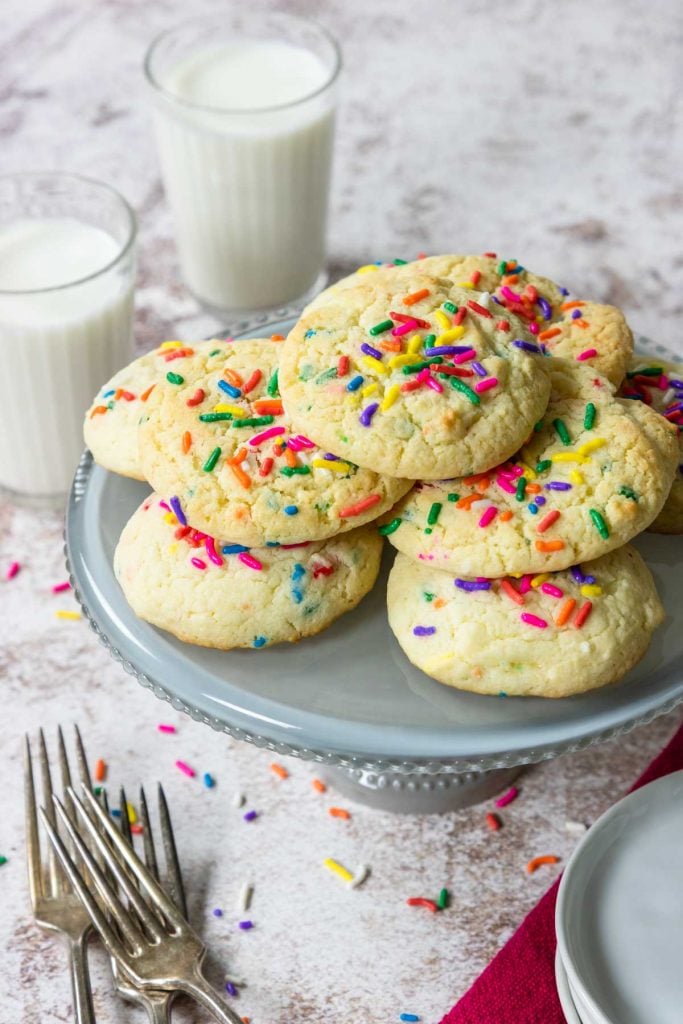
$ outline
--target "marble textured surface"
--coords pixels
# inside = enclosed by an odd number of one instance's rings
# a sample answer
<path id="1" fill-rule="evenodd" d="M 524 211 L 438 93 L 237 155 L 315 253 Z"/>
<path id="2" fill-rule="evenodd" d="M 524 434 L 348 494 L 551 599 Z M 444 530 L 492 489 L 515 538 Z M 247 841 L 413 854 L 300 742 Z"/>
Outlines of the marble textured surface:
<path id="1" fill-rule="evenodd" d="M 505 828 L 490 834 L 481 807 L 441 817 L 399 818 L 353 806 L 349 823 L 328 817 L 326 809 L 341 799 L 313 793 L 313 768 L 292 762 L 290 778 L 281 782 L 268 768 L 273 757 L 212 733 L 155 701 L 116 666 L 82 622 L 58 620 L 53 612 L 74 607 L 71 595 L 51 595 L 50 586 L 64 577 L 59 514 L 28 511 L 0 503 L 0 662 L 4 695 L 0 735 L 4 780 L 0 836 L 1 935 L 0 1016 L 4 1024 L 42 1024 L 73 1019 L 61 948 L 32 923 L 25 884 L 21 788 L 21 735 L 43 723 L 53 741 L 56 723 L 80 722 L 92 757 L 108 761 L 110 786 L 164 780 L 172 803 L 194 920 L 212 945 L 212 974 L 219 982 L 228 972 L 247 983 L 235 1005 L 256 1024 L 325 1021 L 394 1021 L 405 1009 L 434 1024 L 487 963 L 548 884 L 556 869 L 524 875 L 529 856 L 552 852 L 566 860 L 575 841 L 564 829 L 565 819 L 592 820 L 622 792 L 673 732 L 682 715 L 674 714 L 615 742 L 529 770 L 519 799 L 504 812 Z M 332 275 L 375 257 L 410 256 L 419 251 L 498 249 L 583 294 L 623 305 L 633 326 L 683 353 L 679 332 L 683 275 L 683 199 L 678 172 L 683 155 L 679 6 L 671 0 L 654 5 L 637 0 L 551 4 L 435 0 L 423 6 L 353 0 L 291 0 L 278 6 L 317 17 L 343 40 L 346 67 L 339 122 L 329 248 Z M 141 351 L 169 335 L 195 339 L 218 326 L 197 308 L 180 281 L 148 123 L 140 65 L 146 45 L 160 29 L 188 15 L 180 0 L 98 0 L 5 0 L 0 35 L 0 130 L 3 170 L 54 166 L 102 177 L 124 191 L 139 213 L 141 230 L 136 332 Z M 98 1022 L 117 1024 L 143 1018 L 110 994 L 102 951 L 92 950 Z M 324 856 L 373 867 L 367 885 L 352 893 L 319 866 Z M 453 892 L 452 908 L 437 918 L 405 906 L 406 896 L 436 892 L 445 883 Z M 255 884 L 251 933 L 236 929 L 236 893 L 247 879 Z M 176 756 L 216 776 L 213 791 L 174 770 Z M 261 815 L 246 825 L 231 803 L 238 790 Z M 16 558 L 23 566 L 15 580 L 4 581 L 4 569 Z M 178 724 L 175 737 L 157 733 L 159 720 Z M 192 1009 L 178 1005 L 178 1021 L 202 1020 Z M 197 0 L 192 12 L 216 8 L 207 0 Z"/>

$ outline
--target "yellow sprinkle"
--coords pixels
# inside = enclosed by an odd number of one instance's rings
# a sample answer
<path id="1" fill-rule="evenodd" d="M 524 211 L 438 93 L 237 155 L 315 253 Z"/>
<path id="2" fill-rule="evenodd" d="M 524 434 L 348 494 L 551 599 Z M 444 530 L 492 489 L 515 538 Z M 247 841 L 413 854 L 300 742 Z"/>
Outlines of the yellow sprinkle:
<path id="1" fill-rule="evenodd" d="M 455 283 L 457 287 L 472 289 L 474 288 L 474 284 L 469 281 L 463 281 Z"/>
<path id="2" fill-rule="evenodd" d="M 376 264 L 372 264 L 368 265 L 365 265 L 358 268 L 354 273 L 361 274 L 367 273 L 369 272 L 376 271 L 380 269 Z"/>
<path id="3" fill-rule="evenodd" d="M 572 470 L 569 474 L 569 478 L 572 483 L 576 485 L 580 485 L 585 483 L 583 475 L 577 470 Z"/>
<path id="4" fill-rule="evenodd" d="M 584 584 L 580 589 L 581 595 L 587 598 L 600 596 L 603 592 L 602 587 L 598 585 L 594 585 Z"/>
<path id="5" fill-rule="evenodd" d="M 138 819 L 136 812 L 132 804 L 128 802 L 126 804 L 128 819 L 130 824 L 136 824 Z"/>
<path id="6" fill-rule="evenodd" d="M 445 312 L 440 309 L 437 309 L 434 314 L 435 319 L 441 328 L 445 331 L 451 326 L 451 322 Z"/>
<path id="7" fill-rule="evenodd" d="M 550 456 L 552 463 L 570 463 L 572 462 L 585 463 L 591 460 L 577 453 L 565 452 L 559 452 Z"/>
<path id="8" fill-rule="evenodd" d="M 380 411 L 383 412 L 387 411 L 395 402 L 399 396 L 400 392 L 400 386 L 396 384 L 389 386 L 386 392 L 383 400 L 380 406 Z"/>
<path id="9" fill-rule="evenodd" d="M 163 518 L 167 523 L 175 525 L 178 521 L 174 513 L 169 511 L 165 513 Z"/>
<path id="10" fill-rule="evenodd" d="M 387 374 L 387 367 L 379 360 L 372 356 L 366 356 L 368 355 L 362 357 L 362 361 L 369 369 L 373 369 L 380 374 Z"/>
<path id="11" fill-rule="evenodd" d="M 409 340 L 407 344 L 407 353 L 415 355 L 420 349 L 422 345 L 422 337 L 418 334 L 414 334 Z"/>
<path id="12" fill-rule="evenodd" d="M 354 878 L 353 874 L 333 859 L 328 858 L 323 861 L 323 864 L 327 869 L 336 874 L 346 882 L 351 882 Z"/>
<path id="13" fill-rule="evenodd" d="M 312 460 L 312 465 L 317 468 L 326 469 L 334 472 L 345 473 L 349 471 L 351 467 L 348 463 L 340 461 L 335 461 L 318 458 Z"/>
<path id="14" fill-rule="evenodd" d="M 597 450 L 607 444 L 606 438 L 594 438 L 579 447 L 578 452 L 581 456 L 585 456 L 592 452 Z"/>
<path id="15" fill-rule="evenodd" d="M 220 413 L 228 413 L 238 418 L 241 418 L 247 415 L 247 411 L 243 408 L 228 404 L 220 403 L 213 407 L 213 412 Z"/>
<path id="16" fill-rule="evenodd" d="M 378 382 L 373 382 L 360 389 L 364 398 L 372 394 L 378 390 Z"/>
<path id="17" fill-rule="evenodd" d="M 56 611 L 55 614 L 57 618 L 65 620 L 78 620 L 82 617 L 80 613 L 72 611 Z"/>
<path id="18" fill-rule="evenodd" d="M 389 369 L 395 369 L 403 366 L 408 365 L 414 361 L 414 357 L 413 354 L 400 354 L 391 358 L 388 363 Z"/>
<path id="19" fill-rule="evenodd" d="M 451 327 L 443 332 L 437 339 L 435 345 L 438 346 L 444 345 L 460 338 L 465 332 L 465 327 L 461 325 L 457 326 Z"/>
<path id="20" fill-rule="evenodd" d="M 183 342 L 175 340 L 170 340 L 162 343 L 159 347 L 157 351 L 164 351 L 183 347 Z"/>
<path id="21" fill-rule="evenodd" d="M 527 480 L 532 481 L 537 478 L 537 474 L 535 470 L 531 467 L 525 463 L 519 461 L 518 465 L 523 469 L 523 474 Z"/>
<path id="22" fill-rule="evenodd" d="M 537 575 L 530 582 L 531 587 L 536 588 L 540 587 L 541 584 L 547 581 L 550 577 L 550 573 L 545 573 Z"/>

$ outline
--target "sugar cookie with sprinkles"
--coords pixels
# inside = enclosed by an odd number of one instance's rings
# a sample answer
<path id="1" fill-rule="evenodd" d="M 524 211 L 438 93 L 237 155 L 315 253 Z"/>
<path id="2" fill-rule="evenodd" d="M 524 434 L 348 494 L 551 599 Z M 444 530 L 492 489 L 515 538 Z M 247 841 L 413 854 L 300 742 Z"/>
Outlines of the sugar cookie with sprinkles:
<path id="1" fill-rule="evenodd" d="M 547 405 L 550 386 L 545 357 L 523 324 L 514 314 L 500 314 L 486 295 L 456 287 L 444 279 L 414 275 L 398 293 L 377 283 L 346 290 L 339 302 L 313 310 L 293 328 L 283 346 L 279 378 L 285 405 L 294 425 L 330 452 L 381 473 L 415 479 L 431 479 L 482 471 L 510 456 L 522 443 Z"/>
<path id="2" fill-rule="evenodd" d="M 322 631 L 343 614 L 354 608 L 372 587 L 379 571 L 382 541 L 373 527 L 362 527 L 331 539 L 285 547 L 248 548 L 238 544 L 221 542 L 190 527 L 178 505 L 154 495 L 144 501 L 125 526 L 115 552 L 113 570 L 131 608 L 140 618 L 188 643 L 225 650 L 239 647 L 256 650 L 279 643 L 294 642 Z"/>
<path id="3" fill-rule="evenodd" d="M 248 545 L 322 539 L 357 527 L 378 517 L 411 487 L 410 482 L 376 474 L 318 447 L 304 432 L 293 430 L 284 409 L 278 382 L 278 357 L 282 344 L 278 341 L 261 339 L 235 342 L 223 348 L 218 356 L 199 354 L 189 361 L 183 375 L 161 381 L 149 399 L 139 434 L 140 458 L 145 477 L 157 492 L 177 496 L 189 521 L 206 532 Z"/>
<path id="4" fill-rule="evenodd" d="M 650 525 L 663 507 L 677 468 L 679 455 L 675 427 L 643 403 L 615 398 L 610 382 L 567 360 L 547 359 L 552 369 L 553 392 L 547 411 L 536 425 L 529 441 L 514 458 L 487 473 L 430 484 L 420 484 L 391 511 L 381 529 L 398 549 L 413 559 L 468 577 L 480 573 L 490 577 L 558 570 L 601 555 L 625 543 Z"/>
<path id="5" fill-rule="evenodd" d="M 677 364 L 654 357 L 636 354 L 630 365 L 627 377 L 620 390 L 620 395 L 625 398 L 644 402 L 663 416 L 676 427 L 678 434 L 679 464 L 670 493 L 661 511 L 649 527 L 649 531 L 667 534 L 683 534 L 683 364 Z"/>
<path id="6" fill-rule="evenodd" d="M 210 352 L 220 357 L 227 344 L 224 340 L 214 339 L 191 344 L 178 341 L 165 341 L 156 349 L 136 359 L 115 374 L 100 390 L 86 414 L 84 422 L 84 439 L 96 462 L 111 471 L 127 477 L 144 480 L 138 449 L 138 426 L 145 413 L 147 402 L 155 387 L 168 373 L 187 374 L 188 360 L 195 355 L 208 356 Z"/>
<path id="7" fill-rule="evenodd" d="M 619 680 L 644 656 L 654 632 L 666 617 L 649 570 L 636 550 L 627 545 L 598 559 L 563 572 L 492 580 L 482 576 L 475 579 L 457 578 L 426 563 L 419 565 L 400 553 L 397 557 L 388 582 L 389 624 L 408 659 L 429 676 L 449 686 L 482 694 L 560 698 L 592 690 Z"/>

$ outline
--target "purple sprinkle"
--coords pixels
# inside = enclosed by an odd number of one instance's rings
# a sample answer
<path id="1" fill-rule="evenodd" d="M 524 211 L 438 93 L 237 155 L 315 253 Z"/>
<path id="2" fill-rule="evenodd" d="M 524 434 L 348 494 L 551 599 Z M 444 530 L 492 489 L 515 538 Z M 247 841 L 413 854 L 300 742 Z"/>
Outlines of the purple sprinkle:
<path id="1" fill-rule="evenodd" d="M 585 575 L 583 578 L 583 583 L 591 585 L 595 584 L 596 580 L 595 576 L 589 575 Z"/>
<path id="2" fill-rule="evenodd" d="M 490 581 L 482 581 L 478 582 L 469 580 L 464 580 L 460 578 L 456 578 L 454 582 L 456 587 L 467 592 L 480 591 L 486 591 L 490 589 L 491 585 Z"/>
<path id="3" fill-rule="evenodd" d="M 242 930 L 250 930 L 253 926 L 253 922 L 250 920 L 244 920 L 239 922 L 239 928 Z"/>
<path id="4" fill-rule="evenodd" d="M 258 816 L 258 812 L 254 810 L 250 810 L 243 815 L 243 819 L 248 822 L 252 821 Z"/>
<path id="5" fill-rule="evenodd" d="M 561 286 L 560 291 L 563 296 L 567 296 L 570 294 L 569 290 Z"/>
<path id="6" fill-rule="evenodd" d="M 324 459 L 330 461 L 338 461 L 339 457 L 331 453 L 324 453 L 323 456 Z"/>
<path id="7" fill-rule="evenodd" d="M 574 319 L 579 319 L 581 316 L 581 310 L 577 308 L 572 311 L 571 318 Z"/>
<path id="8" fill-rule="evenodd" d="M 539 346 L 529 342 L 519 339 L 513 340 L 512 344 L 516 347 L 521 349 L 535 354 L 539 354 L 541 350 Z"/>
<path id="9" fill-rule="evenodd" d="M 487 376 L 487 372 L 480 362 L 473 361 L 471 364 L 472 367 L 479 377 L 483 377 Z"/>
<path id="10" fill-rule="evenodd" d="M 494 295 L 491 295 L 491 299 L 499 305 L 503 305 L 502 304 L 499 298 Z"/>
<path id="11" fill-rule="evenodd" d="M 677 412 L 683 410 L 683 401 L 678 401 L 667 407 L 665 411 L 668 413 Z"/>
<path id="12" fill-rule="evenodd" d="M 669 385 L 675 389 L 683 389 L 683 380 L 670 378 L 669 381 Z"/>
<path id="13" fill-rule="evenodd" d="M 416 626 L 413 630 L 413 635 L 422 637 L 430 636 L 436 633 L 436 627 Z"/>
<path id="14" fill-rule="evenodd" d="M 179 498 L 174 496 L 169 499 L 170 505 L 180 524 L 183 526 L 187 525 L 187 520 L 182 508 Z"/>
<path id="15" fill-rule="evenodd" d="M 424 349 L 424 354 L 428 357 L 442 355 L 455 355 L 470 351 L 472 345 L 455 346 L 443 345 Z"/>
<path id="16" fill-rule="evenodd" d="M 541 506 L 545 504 L 547 499 L 542 496 L 539 496 L 535 498 L 535 503 L 537 506 Z"/>
<path id="17" fill-rule="evenodd" d="M 215 908 L 212 913 L 214 914 L 212 915 L 219 918 L 223 916 L 223 911 L 219 908 Z"/>
<path id="18" fill-rule="evenodd" d="M 367 355 L 371 356 L 378 360 L 381 360 L 383 355 L 382 352 L 367 343 L 364 343 L 360 345 L 361 351 Z"/>
<path id="19" fill-rule="evenodd" d="M 572 485 L 568 483 L 557 481 L 552 481 L 545 485 L 545 489 L 557 491 L 567 491 L 572 489 Z"/>
<path id="20" fill-rule="evenodd" d="M 359 419 L 361 424 L 366 427 L 370 427 L 372 418 L 379 407 L 379 403 L 375 402 L 365 407 L 361 413 Z"/>
<path id="21" fill-rule="evenodd" d="M 237 996 L 238 992 L 237 988 L 232 982 L 228 981 L 225 985 L 225 989 L 230 996 Z"/>
<path id="22" fill-rule="evenodd" d="M 578 566 L 573 566 L 570 570 L 572 577 L 577 584 L 582 584 L 584 581 L 584 577 L 582 572 Z"/>
<path id="23" fill-rule="evenodd" d="M 546 299 L 541 296 L 538 296 L 537 302 L 546 321 L 550 320 L 552 316 L 552 308 L 550 304 Z"/>

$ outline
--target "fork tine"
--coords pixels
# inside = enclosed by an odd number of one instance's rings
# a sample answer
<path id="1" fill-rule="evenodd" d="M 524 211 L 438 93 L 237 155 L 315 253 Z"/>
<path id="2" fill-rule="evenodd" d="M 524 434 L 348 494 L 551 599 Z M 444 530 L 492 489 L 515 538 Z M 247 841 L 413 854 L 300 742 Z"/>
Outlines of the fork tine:
<path id="1" fill-rule="evenodd" d="M 75 740 L 76 755 L 79 778 L 89 789 L 93 789 L 85 750 L 78 724 L 74 724 Z"/>
<path id="2" fill-rule="evenodd" d="M 129 845 L 133 843 L 128 810 L 128 803 L 126 797 L 125 791 L 122 785 L 119 791 L 119 803 L 120 813 L 119 828 L 121 833 Z"/>
<path id="3" fill-rule="evenodd" d="M 38 900 L 43 896 L 43 884 L 41 868 L 40 848 L 32 759 L 29 738 L 25 735 L 24 758 L 25 816 L 30 899 L 34 910 Z"/>
<path id="4" fill-rule="evenodd" d="M 50 842 L 55 851 L 65 873 L 90 917 L 93 924 L 98 931 L 105 945 L 111 954 L 120 958 L 127 955 L 124 947 L 111 927 L 85 883 L 77 867 L 49 818 L 45 808 L 41 807 L 40 814 Z"/>
<path id="5" fill-rule="evenodd" d="M 159 881 L 159 872 L 149 814 L 144 787 L 141 786 L 139 794 L 140 808 L 140 815 L 143 832 L 143 840 L 145 863 L 148 868 L 156 880 Z"/>
<path id="6" fill-rule="evenodd" d="M 74 811 L 69 794 L 69 789 L 72 785 L 71 773 L 63 732 L 60 724 L 58 727 L 58 753 L 59 765 L 63 796 L 64 802 L 73 818 Z"/>
<path id="7" fill-rule="evenodd" d="M 79 832 L 74 821 L 67 812 L 63 804 L 58 798 L 54 797 L 57 812 L 73 844 L 80 861 L 95 885 L 103 901 L 115 920 L 119 928 L 135 951 L 141 950 L 144 937 L 133 921 L 114 889 L 110 884 Z"/>
<path id="8" fill-rule="evenodd" d="M 159 941 L 165 933 L 163 926 L 157 917 L 152 913 L 124 865 L 120 863 L 111 847 L 101 835 L 97 825 L 77 795 L 72 791 L 72 797 L 73 805 L 101 857 L 104 870 L 100 869 L 100 877 L 104 877 L 108 868 L 115 880 L 123 890 L 138 916 L 153 937 Z M 118 833 L 114 828 L 114 834 L 118 841 L 123 841 Z M 94 797 L 97 806 L 99 811 L 99 805 Z M 90 857 L 94 859 L 88 851 Z"/>
<path id="9" fill-rule="evenodd" d="M 50 808 L 48 815 L 52 824 L 56 827 L 56 821 L 52 804 L 53 789 L 47 747 L 44 732 L 42 727 L 39 731 L 39 753 L 42 789 L 44 801 Z M 54 851 L 50 845 L 47 851 L 48 856 L 47 875 L 49 882 L 49 891 L 53 896 L 64 891 L 68 886 L 65 878 L 58 870 Z"/>
<path id="10" fill-rule="evenodd" d="M 167 887 L 173 900 L 184 918 L 188 917 L 185 891 L 174 836 L 168 805 L 162 785 L 158 783 L 158 802 L 162 839 L 165 857 L 167 878 Z"/>
<path id="11" fill-rule="evenodd" d="M 90 805 L 104 830 L 109 838 L 111 845 L 137 880 L 141 888 L 145 890 L 154 906 L 164 914 L 172 925 L 177 929 L 186 924 L 175 905 L 137 855 L 106 816 L 92 794 L 84 790 L 83 795 L 86 803 Z"/>

